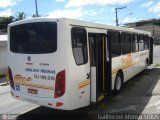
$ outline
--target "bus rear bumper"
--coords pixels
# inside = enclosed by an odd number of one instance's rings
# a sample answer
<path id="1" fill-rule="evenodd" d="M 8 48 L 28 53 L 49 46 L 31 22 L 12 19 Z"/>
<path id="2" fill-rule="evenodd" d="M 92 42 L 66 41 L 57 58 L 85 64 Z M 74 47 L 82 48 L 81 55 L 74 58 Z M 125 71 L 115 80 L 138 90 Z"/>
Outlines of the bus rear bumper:
<path id="1" fill-rule="evenodd" d="M 34 97 L 31 95 L 27 95 L 19 92 L 13 91 L 11 91 L 11 94 L 13 98 L 24 101 L 31 103 L 32 103 L 44 106 L 55 109 L 67 110 L 71 110 L 75 109 L 70 107 L 72 106 L 68 106 L 70 105 L 66 103 L 68 103 L 66 97 L 68 96 L 66 95 L 60 98 L 54 99 L 56 98 L 40 97 L 36 96 L 36 98 L 34 95 Z"/>

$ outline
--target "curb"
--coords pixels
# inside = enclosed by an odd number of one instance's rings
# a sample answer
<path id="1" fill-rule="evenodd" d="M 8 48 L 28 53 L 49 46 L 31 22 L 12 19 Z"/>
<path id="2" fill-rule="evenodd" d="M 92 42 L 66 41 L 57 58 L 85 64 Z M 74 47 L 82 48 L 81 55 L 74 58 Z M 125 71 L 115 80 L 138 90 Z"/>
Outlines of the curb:
<path id="1" fill-rule="evenodd" d="M 160 83 L 160 79 L 159 78 L 158 82 L 155 83 L 155 82 L 152 83 L 150 87 L 147 91 L 145 95 L 147 96 L 158 95 L 153 93 L 153 92 L 156 87 L 156 86 L 158 83 L 159 81 Z M 151 69 L 156 68 L 160 68 L 160 66 L 156 67 L 154 66 L 157 64 L 153 64 L 148 68 Z"/>
<path id="2" fill-rule="evenodd" d="M 4 83 L 0 83 L 0 86 L 8 85 L 10 83 L 5 82 Z"/>
<path id="3" fill-rule="evenodd" d="M 152 93 L 156 87 L 156 83 L 157 85 L 159 81 L 160 83 L 160 79 L 158 82 L 152 84 L 150 88 L 147 90 L 146 95 L 147 96 L 151 96 L 155 94 Z"/>

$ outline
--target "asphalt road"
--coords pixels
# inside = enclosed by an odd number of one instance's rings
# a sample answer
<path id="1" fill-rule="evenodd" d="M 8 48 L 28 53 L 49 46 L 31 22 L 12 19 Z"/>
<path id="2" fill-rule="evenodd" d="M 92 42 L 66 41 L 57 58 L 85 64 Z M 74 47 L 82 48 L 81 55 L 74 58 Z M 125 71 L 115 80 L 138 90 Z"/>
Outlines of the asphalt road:
<path id="1" fill-rule="evenodd" d="M 0 114 L 2 114 L 12 115 L 13 114 L 15 116 L 9 116 L 12 117 L 17 116 L 17 120 L 43 119 L 47 120 L 48 119 L 46 118 L 55 120 L 62 119 L 88 120 L 95 119 L 100 119 L 100 115 L 105 114 L 103 115 L 114 114 L 135 114 L 140 116 L 142 114 L 158 114 L 160 115 L 160 65 L 160 46 L 156 46 L 154 49 L 154 64 L 151 66 L 149 68 L 146 72 L 143 72 L 133 78 L 126 83 L 125 84 L 123 89 L 121 93 L 117 96 L 109 96 L 103 101 L 97 104 L 87 107 L 72 111 L 69 111 L 55 110 L 45 107 L 40 106 L 17 100 L 13 99 L 10 94 L 9 90 L 9 86 L 0 86 Z M 2 116 L 0 115 L 0 120 Z"/>

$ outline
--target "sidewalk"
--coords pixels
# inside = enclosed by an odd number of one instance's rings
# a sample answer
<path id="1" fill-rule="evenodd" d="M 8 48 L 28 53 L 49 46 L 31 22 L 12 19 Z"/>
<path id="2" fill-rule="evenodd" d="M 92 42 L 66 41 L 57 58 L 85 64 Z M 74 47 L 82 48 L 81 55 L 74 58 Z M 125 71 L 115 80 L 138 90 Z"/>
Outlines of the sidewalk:
<path id="1" fill-rule="evenodd" d="M 150 96 L 150 101 L 149 99 L 147 106 L 146 104 L 145 108 L 142 113 L 145 114 L 143 113 L 148 114 L 160 114 L 160 78 L 155 84 L 151 85 L 150 89 L 147 91 L 146 95 L 149 96 Z"/>
<path id="2" fill-rule="evenodd" d="M 5 94 L 10 92 L 10 86 L 8 85 L 6 86 L 0 86 L 0 98 L 2 94 Z"/>
<path id="3" fill-rule="evenodd" d="M 156 86 L 152 92 L 152 95 L 160 95 L 160 79 L 157 84 L 156 85 Z"/>
<path id="4" fill-rule="evenodd" d="M 152 96 L 160 95 L 160 78 L 157 83 L 153 84 L 147 92 L 147 94 L 145 95 Z"/>

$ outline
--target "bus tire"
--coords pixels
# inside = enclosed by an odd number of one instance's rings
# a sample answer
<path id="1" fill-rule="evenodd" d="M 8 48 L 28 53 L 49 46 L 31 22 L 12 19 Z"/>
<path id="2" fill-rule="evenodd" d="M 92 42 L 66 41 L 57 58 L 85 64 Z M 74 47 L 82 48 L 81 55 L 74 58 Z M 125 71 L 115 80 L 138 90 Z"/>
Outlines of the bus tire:
<path id="1" fill-rule="evenodd" d="M 146 71 L 149 65 L 149 62 L 148 57 L 145 62 L 145 71 Z"/>
<path id="2" fill-rule="evenodd" d="M 122 88 L 123 84 L 123 76 L 121 72 L 118 72 L 115 79 L 114 90 L 114 94 L 117 95 L 119 94 Z"/>
<path id="3" fill-rule="evenodd" d="M 151 65 L 149 63 L 149 59 L 147 57 L 146 62 L 147 66 Z"/>

